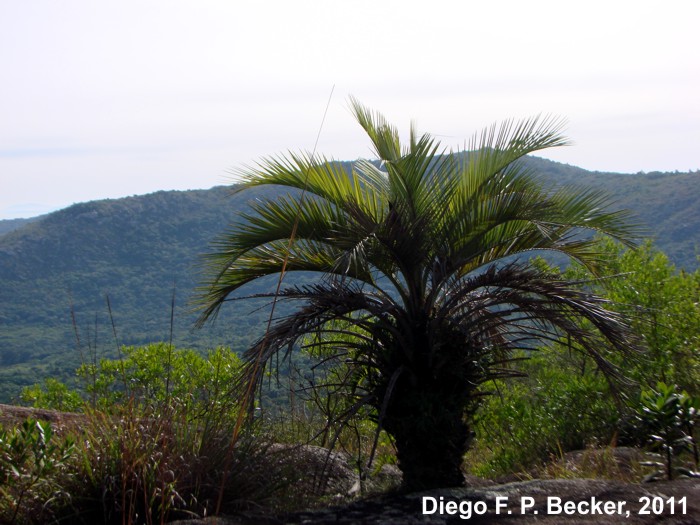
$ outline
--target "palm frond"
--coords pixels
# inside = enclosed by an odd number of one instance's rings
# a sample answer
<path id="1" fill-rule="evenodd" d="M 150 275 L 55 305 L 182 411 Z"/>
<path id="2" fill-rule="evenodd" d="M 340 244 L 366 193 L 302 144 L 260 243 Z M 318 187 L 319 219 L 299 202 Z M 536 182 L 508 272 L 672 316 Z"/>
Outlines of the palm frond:
<path id="1" fill-rule="evenodd" d="M 398 130 L 387 121 L 380 113 L 371 111 L 354 98 L 350 97 L 350 104 L 353 114 L 360 125 L 363 128 L 373 144 L 376 154 L 381 161 L 389 163 L 399 160 L 401 157 L 401 148 Z"/>

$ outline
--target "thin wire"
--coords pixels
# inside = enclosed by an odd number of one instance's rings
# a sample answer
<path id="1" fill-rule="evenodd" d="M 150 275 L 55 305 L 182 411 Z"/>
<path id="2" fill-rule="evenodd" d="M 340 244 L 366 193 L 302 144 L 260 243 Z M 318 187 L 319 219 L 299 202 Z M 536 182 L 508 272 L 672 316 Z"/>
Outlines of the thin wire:
<path id="1" fill-rule="evenodd" d="M 297 233 L 302 208 L 308 185 L 309 171 L 307 170 L 305 174 L 304 182 L 298 208 L 287 246 L 285 256 L 280 273 L 270 311 L 264 336 L 254 363 L 253 373 L 250 377 L 255 379 L 261 366 L 261 359 L 267 345 L 269 333 L 273 319 L 276 305 L 286 271 L 291 251 Z M 233 449 L 238 439 L 245 415 L 254 397 L 254 382 L 252 378 L 247 384 L 230 444 L 227 451 L 220 488 L 215 511 L 215 515 L 219 514 L 226 482 L 232 458 Z M 333 84 L 315 141 L 311 157 L 314 158 L 332 98 L 335 87 Z"/>

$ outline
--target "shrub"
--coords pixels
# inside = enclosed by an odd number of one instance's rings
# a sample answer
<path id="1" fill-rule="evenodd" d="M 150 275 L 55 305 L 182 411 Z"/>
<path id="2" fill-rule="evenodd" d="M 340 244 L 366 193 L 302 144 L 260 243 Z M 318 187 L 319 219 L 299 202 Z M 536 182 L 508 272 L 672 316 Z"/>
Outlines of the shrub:
<path id="1" fill-rule="evenodd" d="M 554 455 L 596 444 L 607 444 L 614 440 L 617 424 L 620 414 L 605 378 L 582 356 L 573 356 L 543 348 L 530 358 L 525 367 L 529 377 L 507 383 L 497 381 L 489 385 L 491 395 L 486 398 L 477 415 L 475 453 L 469 456 L 471 470 L 474 474 L 492 477 L 517 471 L 542 463 Z"/>
<path id="2" fill-rule="evenodd" d="M 656 388 L 643 391 L 641 395 L 638 416 L 639 425 L 647 441 L 654 449 L 662 451 L 665 461 L 665 474 L 669 480 L 674 477 L 673 457 L 685 451 L 692 453 L 696 471 L 698 467 L 698 447 L 694 435 L 694 427 L 700 419 L 700 399 L 691 397 L 684 391 L 679 393 L 676 386 L 658 382 Z M 653 476 L 657 476 L 662 472 L 658 472 Z"/>
<path id="3" fill-rule="evenodd" d="M 296 479 L 287 470 L 301 470 L 283 459 L 269 457 L 268 448 L 271 442 L 256 424 L 246 429 L 232 447 L 231 442 L 238 415 L 236 399 L 228 394 L 239 366 L 238 357 L 227 349 L 220 348 L 203 357 L 189 350 L 177 350 L 163 343 L 141 347 L 124 347 L 120 361 L 101 360 L 97 365 L 85 365 L 77 371 L 86 382 L 86 400 L 81 403 L 85 421 L 76 432 L 70 463 L 59 478 L 55 469 L 40 471 L 32 480 L 34 493 L 41 487 L 60 487 L 67 500 L 52 511 L 56 519 L 79 523 L 163 523 L 176 518 L 211 515 L 217 510 L 227 512 L 262 506 L 289 506 L 304 500 L 304 496 L 288 489 L 288 480 Z M 25 390 L 25 398 L 53 409 L 69 395 L 79 395 L 57 382 L 47 381 L 45 386 Z M 32 519 L 26 495 L 21 504 L 5 505 L 11 511 L 17 509 L 18 523 Z"/>
<path id="4" fill-rule="evenodd" d="M 75 448 L 73 441 L 69 438 L 61 439 L 55 437 L 50 424 L 27 418 L 20 426 L 6 430 L 0 428 L 0 520 L 4 523 L 47 523 L 53 518 L 55 509 L 65 504 L 70 498 L 64 487 L 70 477 L 68 467 Z"/>
<path id="5" fill-rule="evenodd" d="M 83 400 L 80 394 L 76 391 L 71 389 L 65 384 L 53 378 L 47 378 L 43 386 L 37 384 L 23 389 L 20 395 L 21 401 L 30 405 L 35 408 L 52 409 L 63 411 L 73 412 L 82 410 L 83 406 Z"/>

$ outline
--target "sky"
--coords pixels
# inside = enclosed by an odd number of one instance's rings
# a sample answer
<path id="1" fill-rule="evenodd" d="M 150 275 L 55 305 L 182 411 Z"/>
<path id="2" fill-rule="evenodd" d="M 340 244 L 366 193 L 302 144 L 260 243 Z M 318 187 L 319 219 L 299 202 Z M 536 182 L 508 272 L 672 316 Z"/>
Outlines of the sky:
<path id="1" fill-rule="evenodd" d="M 319 1 L 109 0 L 0 0 L 0 219 L 37 216 L 78 202 L 148 193 L 159 190 L 207 188 L 233 182 L 235 170 L 269 156 L 292 151 L 313 151 L 341 160 L 373 157 L 369 142 L 349 112 L 349 96 L 386 115 L 406 136 L 411 123 L 439 138 L 446 147 L 459 150 L 476 133 L 493 122 L 542 114 L 565 118 L 572 146 L 539 152 L 539 156 L 593 170 L 621 172 L 693 170 L 700 168 L 700 47 L 697 37 L 700 3 L 695 0 L 489 1 Z"/>

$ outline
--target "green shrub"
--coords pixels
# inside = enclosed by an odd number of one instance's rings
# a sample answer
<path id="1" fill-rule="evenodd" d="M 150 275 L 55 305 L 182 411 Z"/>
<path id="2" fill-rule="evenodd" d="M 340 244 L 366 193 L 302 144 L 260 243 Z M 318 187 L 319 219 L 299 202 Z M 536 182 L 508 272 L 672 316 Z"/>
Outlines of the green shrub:
<path id="1" fill-rule="evenodd" d="M 174 349 L 164 343 L 146 346 L 122 348 L 122 359 L 117 361 L 102 360 L 96 365 L 84 365 L 77 372 L 86 384 L 80 407 L 84 414 L 83 424 L 75 431 L 75 444 L 70 465 L 65 466 L 65 477 L 56 478 L 56 470 L 44 471 L 33 482 L 34 492 L 40 487 L 59 487 L 69 500 L 52 512 L 56 519 L 78 523 L 162 524 L 177 518 L 211 515 L 217 510 L 228 512 L 254 507 L 295 505 L 306 497 L 289 490 L 286 480 L 295 478 L 285 470 L 300 469 L 279 458 L 272 459 L 266 450 L 271 442 L 258 425 L 244 428 L 233 447 L 231 442 L 238 419 L 237 400 L 228 393 L 240 366 L 238 356 L 220 347 L 203 357 L 191 351 Z M 47 408 L 67 407 L 65 400 L 80 395 L 57 382 L 47 381 L 44 385 L 25 390 L 24 399 Z M 32 520 L 26 496 L 22 505 L 6 505 L 8 512 L 17 510 L 17 522 Z"/>
<path id="2" fill-rule="evenodd" d="M 20 394 L 20 398 L 22 402 L 30 405 L 35 408 L 52 409 L 71 412 L 81 411 L 83 407 L 83 399 L 78 391 L 72 390 L 65 384 L 53 378 L 47 378 L 43 385 L 36 384 L 30 387 L 25 387 Z"/>
<path id="3" fill-rule="evenodd" d="M 593 366 L 582 357 L 569 356 L 559 351 L 543 349 L 533 355 L 523 366 L 528 376 L 516 381 L 491 383 L 490 394 L 480 408 L 477 417 L 475 452 L 467 456 L 467 468 L 474 474 L 490 477 L 519 471 L 546 461 L 553 455 L 570 450 L 582 449 L 592 444 L 607 444 L 613 440 L 620 415 L 606 380 Z"/>
<path id="4" fill-rule="evenodd" d="M 640 403 L 637 417 L 640 429 L 653 449 L 662 451 L 665 461 L 665 474 L 669 480 L 673 478 L 674 471 L 673 462 L 673 457 L 685 451 L 692 453 L 696 471 L 698 467 L 698 447 L 694 435 L 695 426 L 700 419 L 700 399 L 691 397 L 684 391 L 679 393 L 676 386 L 658 382 L 656 388 L 643 391 L 640 397 Z M 657 471 L 656 476 L 661 473 Z"/>
<path id="5" fill-rule="evenodd" d="M 19 427 L 8 429 L 0 429 L 0 520 L 4 523 L 46 523 L 54 519 L 54 511 L 68 501 L 69 495 L 64 488 L 70 476 L 68 469 L 70 460 L 74 453 L 75 446 L 72 440 L 56 438 L 49 423 L 27 419 Z"/>

